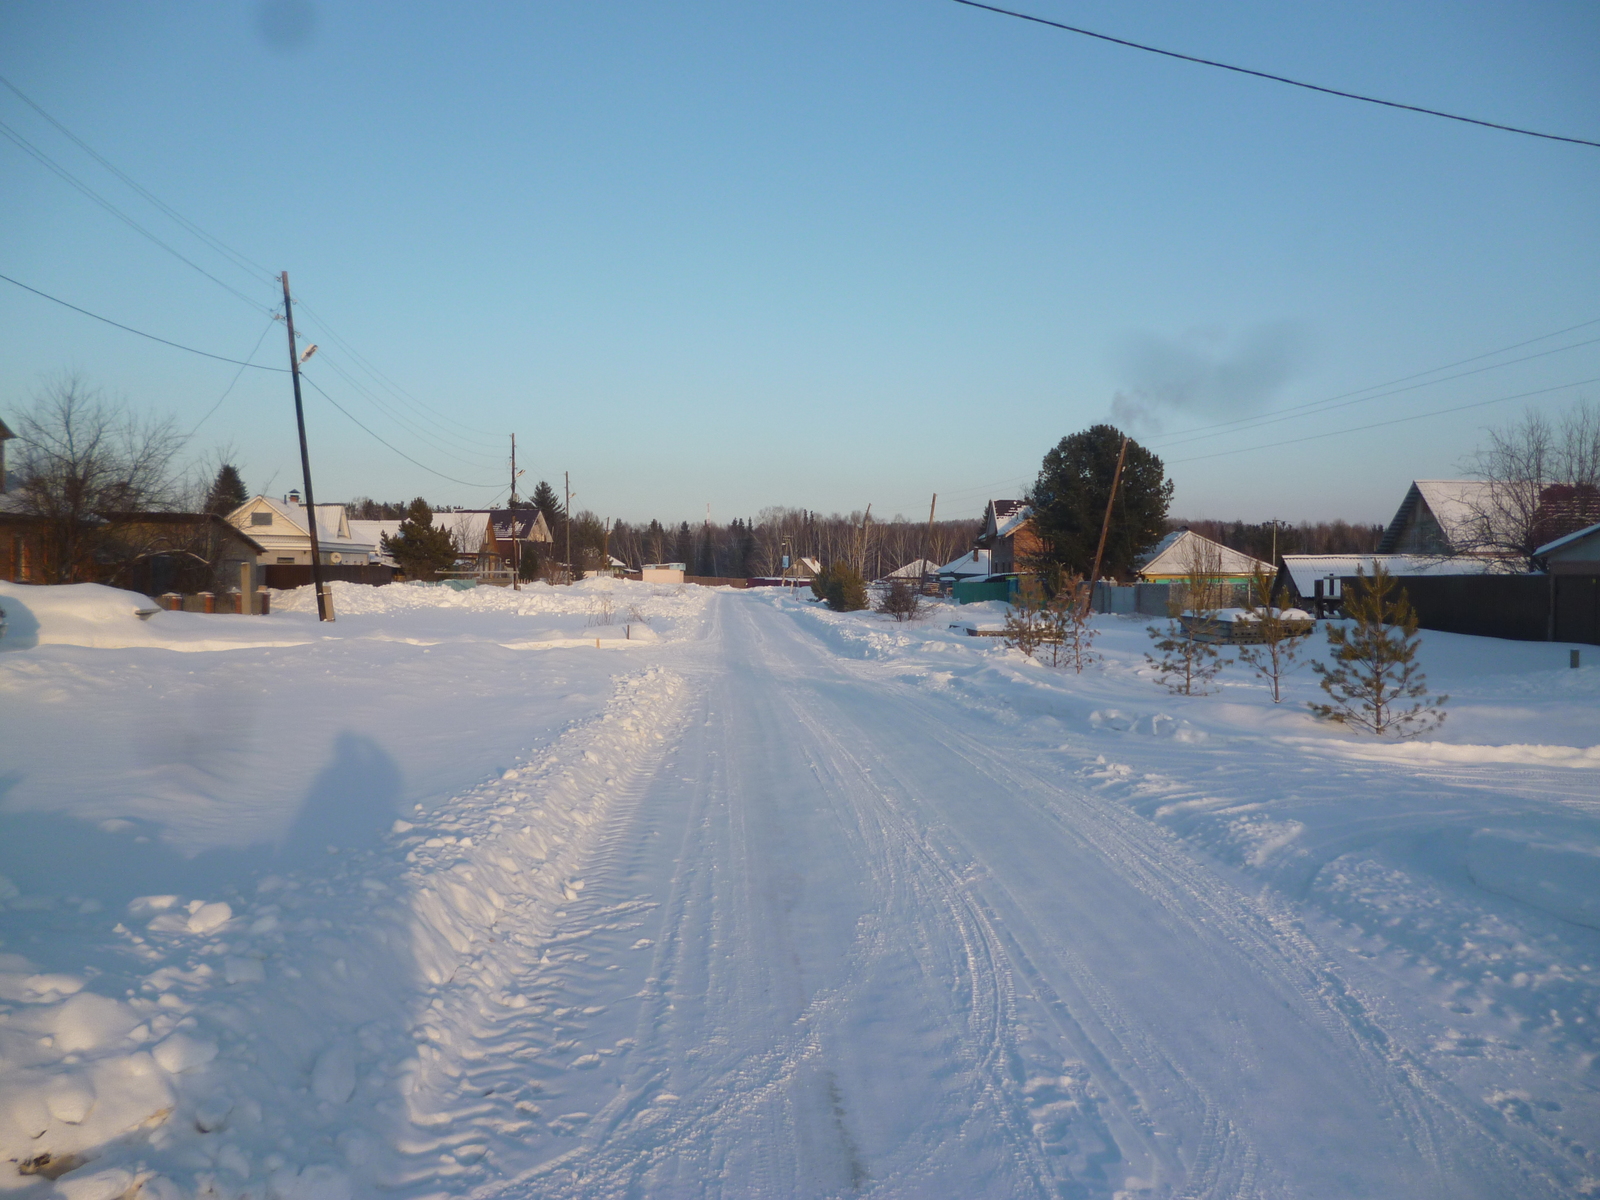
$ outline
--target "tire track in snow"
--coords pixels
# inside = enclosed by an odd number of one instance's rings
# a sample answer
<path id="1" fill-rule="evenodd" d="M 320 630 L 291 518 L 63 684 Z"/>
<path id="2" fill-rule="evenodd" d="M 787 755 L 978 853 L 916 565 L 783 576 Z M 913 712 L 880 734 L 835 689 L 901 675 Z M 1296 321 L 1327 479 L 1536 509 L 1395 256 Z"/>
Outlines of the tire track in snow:
<path id="1" fill-rule="evenodd" d="M 893 728 L 894 739 L 939 747 L 966 761 L 976 776 L 993 780 L 999 791 L 1105 858 L 1162 908 L 1166 921 L 1229 955 L 1310 1026 L 1335 1035 L 1338 1068 L 1353 1077 L 1346 1082 L 1368 1092 L 1408 1131 L 1406 1139 L 1418 1155 L 1411 1194 L 1494 1194 L 1495 1183 L 1484 1184 L 1476 1167 L 1495 1179 L 1520 1177 L 1536 1191 L 1559 1194 L 1551 1177 L 1504 1151 L 1503 1137 L 1388 1040 L 1368 1011 L 1288 913 L 1247 897 L 1168 833 L 1120 805 L 1099 801 L 1091 793 L 1063 798 L 1058 775 L 1036 751 L 1033 771 L 977 737 L 943 705 L 931 712 L 925 694 L 874 675 L 873 670 L 835 660 L 833 672 L 857 689 L 875 692 L 874 703 L 842 711 L 829 723 L 840 727 L 890 708 L 884 694 L 897 692 L 903 702 L 894 716 L 920 728 Z M 1259 1152 L 1239 1151 L 1248 1122 L 1221 1115 L 1238 1105 L 1211 1103 L 1192 1070 L 1183 1070 L 1130 1021 L 1121 988 L 1096 984 L 1090 966 L 1017 895 L 1009 895 L 1005 870 L 991 870 L 991 888 L 1012 920 L 1000 928 L 1026 928 L 1033 953 L 1018 948 L 1019 960 L 1072 965 L 1064 974 L 1081 997 L 1064 1008 L 1108 1039 L 1108 1059 L 1128 1056 L 1118 1068 L 1137 1076 L 1162 1060 L 1182 1075 L 1202 1113 L 1200 1148 L 1190 1152 L 1187 1187 L 1180 1194 L 1236 1194 L 1254 1184 L 1275 1195 L 1287 1184 L 1306 1186 L 1303 1179 L 1257 1178 Z M 958 857 L 973 852 L 972 826 L 960 837 L 935 818 L 925 816 Z M 1244 1070 L 1258 1069 L 1236 1046 L 1229 1052 Z M 863 753 L 870 756 L 875 740 L 862 733 Z M 1462 1148 L 1468 1148 L 1474 1167 L 1461 1167 Z M 1023 841 L 1031 836 L 1025 824 L 1012 830 Z M 1141 1046 L 1154 1051 L 1152 1058 L 1127 1052 Z M 1430 1177 L 1455 1176 L 1454 1189 Z M 887 765 L 904 767 L 905 758 L 891 756 Z M 1285 1157 L 1277 1147 L 1268 1162 Z"/>

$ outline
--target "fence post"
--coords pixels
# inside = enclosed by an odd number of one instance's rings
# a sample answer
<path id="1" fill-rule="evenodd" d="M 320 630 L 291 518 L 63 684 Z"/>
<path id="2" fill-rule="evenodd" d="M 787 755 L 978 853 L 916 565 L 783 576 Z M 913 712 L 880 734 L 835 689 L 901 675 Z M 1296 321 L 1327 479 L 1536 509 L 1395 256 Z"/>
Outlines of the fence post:
<path id="1" fill-rule="evenodd" d="M 163 594 L 157 598 L 157 602 L 163 608 L 169 611 L 180 611 L 182 607 L 182 597 L 179 593 L 169 592 Z"/>

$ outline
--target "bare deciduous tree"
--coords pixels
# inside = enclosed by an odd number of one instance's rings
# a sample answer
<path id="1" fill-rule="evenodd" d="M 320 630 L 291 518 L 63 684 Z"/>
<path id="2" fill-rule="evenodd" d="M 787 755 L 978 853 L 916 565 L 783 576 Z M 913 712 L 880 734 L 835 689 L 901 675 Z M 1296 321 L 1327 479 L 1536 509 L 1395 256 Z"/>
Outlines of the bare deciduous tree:
<path id="1" fill-rule="evenodd" d="M 44 578 L 53 583 L 69 583 L 96 576 L 97 559 L 116 539 L 116 523 L 105 514 L 171 510 L 178 492 L 172 465 L 185 440 L 172 419 L 138 418 L 121 405 L 110 405 L 78 376 L 67 374 L 50 382 L 17 424 L 19 485 L 16 490 L 20 512 L 38 519 L 42 528 Z"/>
<path id="2" fill-rule="evenodd" d="M 1469 514 L 1458 552 L 1513 560 L 1520 569 L 1531 566 L 1534 551 L 1541 545 L 1600 520 L 1600 410 L 1582 400 L 1557 421 L 1531 408 L 1517 421 L 1487 430 L 1487 441 L 1467 460 L 1466 469 L 1486 484 L 1467 503 Z"/>

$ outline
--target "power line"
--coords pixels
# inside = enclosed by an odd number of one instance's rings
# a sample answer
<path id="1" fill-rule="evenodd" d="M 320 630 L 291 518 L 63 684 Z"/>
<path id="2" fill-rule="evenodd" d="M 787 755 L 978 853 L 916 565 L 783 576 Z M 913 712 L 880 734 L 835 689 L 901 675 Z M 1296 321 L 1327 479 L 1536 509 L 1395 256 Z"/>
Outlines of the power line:
<path id="1" fill-rule="evenodd" d="M 298 299 L 294 302 L 298 310 L 311 316 L 312 320 L 332 341 L 343 349 L 363 369 L 398 400 L 417 411 L 443 421 L 449 421 L 446 417 L 414 397 L 358 351 L 332 327 L 329 322 L 302 300 Z M 485 434 L 485 431 L 473 429 L 474 433 Z M 472 427 L 459 426 L 468 429 Z"/>
<path id="2" fill-rule="evenodd" d="M 0 75 L 0 82 L 20 99 L 107 170 L 177 223 L 248 273 L 254 273 L 269 281 L 275 281 L 275 274 L 207 232 L 165 203 L 92 148 L 55 117 L 14 85 L 9 79 Z"/>
<path id="3" fill-rule="evenodd" d="M 0 279 L 64 307 L 112 326 L 162 344 L 208 358 L 240 366 L 280 373 L 289 373 L 286 368 L 271 367 L 218 355 L 174 342 L 130 327 L 50 295 L 0 273 Z"/>
<path id="4" fill-rule="evenodd" d="M 430 429 L 414 424 L 410 417 L 393 410 L 387 403 L 341 365 L 335 353 L 324 358 L 324 364 L 375 407 L 379 412 L 406 432 L 425 441 L 438 442 L 450 437 L 455 443 L 454 448 L 476 457 L 466 458 L 441 444 L 434 447 L 448 457 L 476 469 L 482 466 L 483 454 L 470 444 L 446 431 Z"/>
<path id="5" fill-rule="evenodd" d="M 311 378 L 302 371 L 301 378 L 320 393 L 340 412 L 381 444 L 414 465 L 434 475 L 452 482 L 475 488 L 498 488 L 502 486 L 498 484 L 481 484 L 452 477 L 427 466 L 394 446 L 378 435 L 358 419 L 335 400 Z"/>
<path id="6" fill-rule="evenodd" d="M 0 121 L 0 132 L 25 152 L 79 191 L 85 196 L 172 256 L 257 310 L 264 312 L 272 311 L 269 307 L 256 301 L 210 273 L 164 241 L 86 184 L 82 182 L 10 127 Z"/>
<path id="7" fill-rule="evenodd" d="M 999 14 L 1154 54 L 1268 80 L 1326 94 L 1528 136 L 1600 148 L 1600 142 L 1579 138 L 1546 133 L 1336 89 L 1256 70 L 1152 46 L 973 0 L 953 0 L 958 4 Z"/>
<path id="8" fill-rule="evenodd" d="M 198 430 L 220 407 L 237 384 L 242 375 L 246 365 L 254 365 L 249 363 L 242 363 L 229 385 L 215 403 L 190 431 L 187 437 L 192 438 Z M 264 340 L 267 333 L 270 332 L 277 319 L 276 313 L 263 330 L 249 356 L 252 360 Z"/>
<path id="9" fill-rule="evenodd" d="M 1329 431 L 1257 446 L 1235 448 L 1173 461 L 1172 466 L 1240 453 L 1245 453 L 1378 428 L 1455 413 L 1599 382 L 1600 376 L 1530 391 L 1399 418 Z"/>

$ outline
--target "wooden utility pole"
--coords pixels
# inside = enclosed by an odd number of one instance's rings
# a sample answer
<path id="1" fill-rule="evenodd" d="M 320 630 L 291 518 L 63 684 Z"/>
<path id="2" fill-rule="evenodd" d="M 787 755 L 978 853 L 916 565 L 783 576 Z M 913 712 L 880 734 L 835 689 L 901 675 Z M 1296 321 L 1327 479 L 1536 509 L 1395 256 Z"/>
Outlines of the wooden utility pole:
<path id="1" fill-rule="evenodd" d="M 322 567 L 306 431 L 304 422 L 300 375 L 300 361 L 297 352 L 293 320 L 289 278 L 285 270 L 281 276 L 295 406 L 311 551 L 311 572 L 319 619 L 323 621 L 334 620 L 322 575 Z"/>
<path id="2" fill-rule="evenodd" d="M 1084 610 L 1086 613 L 1092 601 L 1093 589 L 1097 583 L 1110 524 L 1112 509 L 1119 484 L 1129 439 L 1125 434 L 1122 440 L 1109 494 L 1093 568 L 1089 579 L 1084 601 Z"/>
<path id="3" fill-rule="evenodd" d="M 566 531 L 566 553 L 569 585 L 575 578 L 575 573 L 572 561 L 571 544 L 571 530 L 572 522 L 570 508 L 570 472 L 564 472 L 564 490 L 565 502 L 564 519 Z"/>
<path id="4" fill-rule="evenodd" d="M 511 479 L 508 506 L 510 510 L 508 523 L 512 542 L 513 574 L 513 590 L 520 590 L 520 545 L 518 519 L 516 505 L 516 489 L 518 474 L 516 466 L 516 445 L 514 431 L 510 436 L 511 450 Z"/>
<path id="5" fill-rule="evenodd" d="M 937 493 L 933 493 L 930 505 L 930 513 L 923 553 L 922 591 L 926 592 L 929 558 L 932 551 L 932 543 L 934 519 L 937 497 Z"/>

